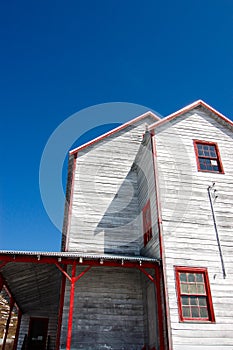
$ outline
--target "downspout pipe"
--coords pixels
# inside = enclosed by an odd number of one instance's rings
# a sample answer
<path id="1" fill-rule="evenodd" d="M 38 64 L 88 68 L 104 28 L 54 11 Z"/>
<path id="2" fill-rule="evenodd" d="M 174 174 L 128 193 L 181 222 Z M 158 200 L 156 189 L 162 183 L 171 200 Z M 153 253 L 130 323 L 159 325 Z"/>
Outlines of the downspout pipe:
<path id="1" fill-rule="evenodd" d="M 212 190 L 215 184 L 214 182 L 212 186 L 208 186 L 207 190 L 208 192 L 209 202 L 210 200 L 211 211 L 213 219 L 214 226 L 218 247 L 221 263 L 223 275 L 224 280 L 226 278 L 226 274 L 224 262 L 223 256 L 220 239 L 219 236 L 218 229 L 216 221 L 215 213 L 213 203 L 212 194 L 211 196 L 211 191 L 215 191 L 214 192 L 217 190 Z"/>

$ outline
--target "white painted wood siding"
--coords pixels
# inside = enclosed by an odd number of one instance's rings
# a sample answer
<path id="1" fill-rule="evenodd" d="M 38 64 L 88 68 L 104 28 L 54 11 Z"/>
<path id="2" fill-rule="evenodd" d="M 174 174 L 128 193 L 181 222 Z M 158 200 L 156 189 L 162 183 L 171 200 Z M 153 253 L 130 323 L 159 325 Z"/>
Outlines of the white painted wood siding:
<path id="1" fill-rule="evenodd" d="M 140 146 L 145 129 L 145 123 L 150 124 L 154 121 L 149 116 L 139 123 L 128 127 L 109 137 L 80 151 L 77 158 L 70 230 L 68 236 L 68 250 L 72 251 L 102 253 L 139 254 L 141 234 L 139 227 L 140 221 L 140 215 L 138 203 L 137 186 L 137 175 L 136 170 L 132 166 Z"/>
<path id="2" fill-rule="evenodd" d="M 233 146 L 232 131 L 220 124 L 202 109 L 196 109 L 162 126 L 156 130 L 157 156 L 163 224 L 163 232 L 165 263 L 167 278 L 167 289 L 171 323 L 171 330 L 173 345 L 173 350 L 233 350 L 233 215 Z M 216 323 L 179 323 L 174 270 L 174 266 L 207 267 L 209 277 Z M 221 156 L 225 174 L 198 172 L 192 139 L 217 142 Z M 223 279 L 220 259 L 213 222 L 207 189 L 212 182 L 216 183 L 215 187 L 218 192 L 218 197 L 214 205 L 218 230 L 221 242 L 227 277 Z"/>
<path id="3" fill-rule="evenodd" d="M 158 229 L 158 217 L 157 210 L 155 182 L 153 161 L 152 156 L 152 152 L 151 137 L 150 133 L 146 133 L 144 139 L 137 156 L 135 162 L 137 169 L 138 194 L 138 198 L 140 217 L 140 242 L 141 254 L 150 257 L 154 257 L 159 258 L 160 256 L 159 242 Z M 142 211 L 144 207 L 150 198 L 150 202 L 152 221 L 152 239 L 148 243 L 144 248 L 143 230 L 143 226 Z"/>

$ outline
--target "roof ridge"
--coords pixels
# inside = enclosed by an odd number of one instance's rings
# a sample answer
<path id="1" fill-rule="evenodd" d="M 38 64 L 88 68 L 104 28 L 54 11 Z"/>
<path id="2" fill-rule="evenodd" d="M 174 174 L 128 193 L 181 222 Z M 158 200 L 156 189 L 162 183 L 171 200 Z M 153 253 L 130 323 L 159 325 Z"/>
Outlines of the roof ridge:
<path id="1" fill-rule="evenodd" d="M 198 108 L 196 107 L 201 106 L 207 109 L 211 112 L 215 114 L 221 119 L 225 122 L 233 126 L 233 122 L 228 118 L 224 115 L 218 111 L 202 100 L 200 99 L 198 99 L 190 104 L 170 114 L 164 118 L 160 120 L 149 126 L 149 130 L 153 130 L 154 128 L 164 124 L 180 116 L 181 115 L 190 111 L 193 109 Z"/>

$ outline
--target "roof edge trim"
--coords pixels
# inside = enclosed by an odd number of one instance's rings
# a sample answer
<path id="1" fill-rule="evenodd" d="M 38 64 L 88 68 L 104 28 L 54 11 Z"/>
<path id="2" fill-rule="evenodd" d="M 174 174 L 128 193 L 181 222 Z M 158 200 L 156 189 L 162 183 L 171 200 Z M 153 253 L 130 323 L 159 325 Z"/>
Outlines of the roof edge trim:
<path id="1" fill-rule="evenodd" d="M 163 119 L 161 119 L 148 127 L 150 131 L 152 130 L 156 127 L 160 126 L 176 118 L 185 113 L 186 113 L 199 106 L 201 106 L 207 109 L 211 112 L 215 114 L 221 119 L 225 122 L 233 126 L 233 122 L 228 118 L 209 105 L 205 102 L 203 100 L 199 99 L 200 100 L 195 101 L 192 103 L 167 116 Z"/>
<path id="2" fill-rule="evenodd" d="M 69 154 L 70 156 L 75 154 L 91 145 L 96 143 L 109 136 L 114 134 L 119 131 L 120 131 L 128 126 L 133 124 L 148 116 L 150 116 L 158 121 L 162 120 L 157 115 L 150 111 L 148 111 L 141 115 L 140 115 L 133 119 L 123 124 L 118 127 L 111 130 L 93 139 L 82 145 L 81 145 L 74 149 L 69 152 Z"/>

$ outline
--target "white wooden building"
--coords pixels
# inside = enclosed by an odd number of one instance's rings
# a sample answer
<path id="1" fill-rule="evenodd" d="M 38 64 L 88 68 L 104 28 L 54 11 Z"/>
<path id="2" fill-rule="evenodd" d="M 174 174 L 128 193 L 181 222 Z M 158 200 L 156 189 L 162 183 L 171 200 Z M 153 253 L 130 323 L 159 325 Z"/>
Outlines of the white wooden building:
<path id="1" fill-rule="evenodd" d="M 233 122 L 202 101 L 196 102 L 162 119 L 149 112 L 71 151 L 69 157 L 67 189 L 61 252 L 0 252 L 0 263 L 2 294 L 4 302 L 5 321 L 0 324 L 3 349 L 12 343 L 12 349 L 45 350 L 59 349 L 170 350 L 233 350 L 233 235 L 233 166 L 231 160 L 233 148 Z M 14 322 L 15 334 L 11 333 Z M 12 316 L 19 321 L 12 322 Z"/>

